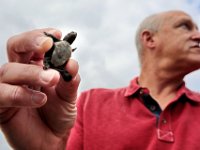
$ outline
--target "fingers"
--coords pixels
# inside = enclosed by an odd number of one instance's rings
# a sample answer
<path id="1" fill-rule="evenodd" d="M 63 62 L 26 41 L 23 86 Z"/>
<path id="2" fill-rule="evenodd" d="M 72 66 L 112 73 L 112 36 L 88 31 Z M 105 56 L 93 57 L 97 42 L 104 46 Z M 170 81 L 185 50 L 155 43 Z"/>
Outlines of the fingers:
<path id="1" fill-rule="evenodd" d="M 10 61 L 19 62 L 28 62 L 28 60 L 32 57 L 33 53 L 37 53 L 39 55 L 36 57 L 43 57 L 39 54 L 42 54 L 49 50 L 52 46 L 53 42 L 51 38 L 45 35 L 44 32 L 45 32 L 49 33 L 53 35 L 57 38 L 60 39 L 61 37 L 61 32 L 58 30 L 51 28 L 47 28 L 45 29 L 39 29 L 22 33 L 23 34 L 16 35 L 10 38 L 7 43 L 8 56 Z"/>
<path id="2" fill-rule="evenodd" d="M 2 83 L 1 85 L 0 83 L 0 108 L 11 107 L 38 107 L 46 103 L 47 99 L 47 97 L 44 93 L 37 91 L 32 90 L 28 88 L 21 86 L 11 85 Z"/>
<path id="3" fill-rule="evenodd" d="M 77 95 L 77 91 L 80 81 L 80 77 L 78 73 L 79 66 L 77 61 L 76 61 L 72 59 L 70 59 L 67 64 L 66 67 L 66 69 L 72 77 L 72 80 L 68 82 L 65 81 L 61 78 L 56 88 L 57 95 L 62 99 L 67 101 L 70 102 L 74 102 L 76 99 Z"/>
<path id="4" fill-rule="evenodd" d="M 58 83 L 60 76 L 58 72 L 54 70 L 44 70 L 40 67 L 35 65 L 31 65 L 15 63 L 7 63 L 0 68 L 0 108 L 11 107 L 38 107 L 46 103 L 47 99 L 47 95 L 39 91 L 33 90 L 29 88 L 27 88 L 27 86 L 36 87 L 38 86 L 43 87 L 50 87 L 55 85 Z"/>
<path id="5" fill-rule="evenodd" d="M 18 85 L 40 86 L 45 87 L 43 86 L 49 87 L 55 85 L 59 80 L 60 76 L 58 72 L 54 70 L 49 69 L 47 70 L 43 70 L 40 66 L 15 63 L 7 63 L 0 68 L 0 82 L 9 84 Z"/>

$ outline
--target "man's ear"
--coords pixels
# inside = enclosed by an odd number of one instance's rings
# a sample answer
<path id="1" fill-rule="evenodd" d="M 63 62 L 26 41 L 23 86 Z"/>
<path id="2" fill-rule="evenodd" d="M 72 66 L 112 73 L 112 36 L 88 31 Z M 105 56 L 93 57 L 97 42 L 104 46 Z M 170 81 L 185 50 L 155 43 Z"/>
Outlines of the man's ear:
<path id="1" fill-rule="evenodd" d="M 155 41 L 154 33 L 148 30 L 144 30 L 141 35 L 141 39 L 143 43 L 143 45 L 145 45 L 147 47 L 152 49 L 153 48 L 156 46 Z"/>

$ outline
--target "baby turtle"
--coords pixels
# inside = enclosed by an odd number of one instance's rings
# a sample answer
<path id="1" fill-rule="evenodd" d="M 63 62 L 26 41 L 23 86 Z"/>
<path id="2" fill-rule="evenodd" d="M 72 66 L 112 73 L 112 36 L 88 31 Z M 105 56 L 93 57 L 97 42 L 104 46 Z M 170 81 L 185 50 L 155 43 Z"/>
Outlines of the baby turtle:
<path id="1" fill-rule="evenodd" d="M 46 32 L 44 32 L 45 35 L 50 37 L 53 39 L 54 43 L 50 50 L 45 53 L 44 60 L 44 67 L 43 67 L 45 70 L 49 68 L 55 69 L 55 70 L 59 71 L 61 75 L 65 81 L 69 81 L 73 78 L 72 77 L 65 69 L 66 64 L 70 57 L 71 57 L 71 53 L 77 48 L 72 49 L 70 45 L 72 44 L 75 39 L 77 35 L 77 33 L 72 31 L 73 32 L 68 33 L 63 39 L 64 40 L 60 40 L 58 39 L 54 36 L 53 35 Z"/>

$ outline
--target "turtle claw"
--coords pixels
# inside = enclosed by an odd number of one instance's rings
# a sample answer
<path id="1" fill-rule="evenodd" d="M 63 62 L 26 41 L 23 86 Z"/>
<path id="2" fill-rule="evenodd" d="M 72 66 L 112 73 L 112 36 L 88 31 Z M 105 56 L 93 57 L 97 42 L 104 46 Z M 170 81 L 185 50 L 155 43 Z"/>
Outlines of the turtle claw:
<path id="1" fill-rule="evenodd" d="M 72 51 L 73 52 L 78 48 L 73 48 Z"/>

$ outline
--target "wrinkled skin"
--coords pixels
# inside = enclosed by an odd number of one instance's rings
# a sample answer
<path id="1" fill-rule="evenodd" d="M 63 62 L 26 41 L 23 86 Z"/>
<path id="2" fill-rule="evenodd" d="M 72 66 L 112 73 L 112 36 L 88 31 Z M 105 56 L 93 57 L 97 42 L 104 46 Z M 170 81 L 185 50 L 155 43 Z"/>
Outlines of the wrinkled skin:
<path id="1" fill-rule="evenodd" d="M 14 149 L 25 150 L 43 150 L 52 149 L 61 150 L 65 148 L 66 142 L 71 128 L 73 124 L 76 113 L 75 102 L 76 104 L 77 91 L 80 80 L 78 72 L 78 64 L 75 60 L 69 59 L 65 67 L 73 78 L 70 82 L 65 82 L 57 71 L 52 69 L 43 70 L 43 65 L 44 53 L 48 51 L 52 47 L 53 43 L 52 38 L 45 36 L 44 32 L 50 33 L 60 40 L 61 32 L 55 29 L 48 28 L 46 29 L 42 29 L 26 32 L 12 37 L 8 40 L 7 47 L 9 62 L 0 68 L 0 126 L 8 141 Z"/>

